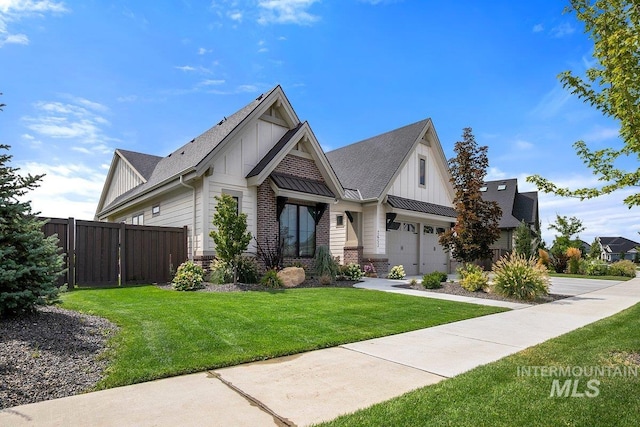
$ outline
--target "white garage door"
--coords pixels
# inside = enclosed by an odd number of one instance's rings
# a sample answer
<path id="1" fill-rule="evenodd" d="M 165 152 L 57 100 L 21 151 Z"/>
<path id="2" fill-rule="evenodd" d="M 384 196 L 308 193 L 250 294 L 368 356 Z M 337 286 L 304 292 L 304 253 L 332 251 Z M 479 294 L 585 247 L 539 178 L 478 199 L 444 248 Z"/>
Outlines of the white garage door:
<path id="1" fill-rule="evenodd" d="M 421 259 L 421 273 L 427 273 L 435 271 L 447 272 L 448 268 L 447 261 L 447 254 L 439 243 L 439 232 L 443 232 L 444 228 L 428 225 L 423 225 Z"/>
<path id="2" fill-rule="evenodd" d="M 387 235 L 388 241 L 387 243 L 390 268 L 397 265 L 403 265 L 406 275 L 416 275 L 419 273 L 418 262 L 418 256 L 419 236 L 416 223 L 408 223 L 402 222 L 398 230 L 390 230 Z"/>

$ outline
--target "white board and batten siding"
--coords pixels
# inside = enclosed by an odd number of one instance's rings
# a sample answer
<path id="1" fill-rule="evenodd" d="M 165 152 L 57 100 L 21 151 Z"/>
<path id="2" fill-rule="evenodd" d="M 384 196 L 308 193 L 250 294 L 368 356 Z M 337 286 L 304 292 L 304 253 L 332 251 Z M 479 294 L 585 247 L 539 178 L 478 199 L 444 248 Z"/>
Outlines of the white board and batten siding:
<path id="1" fill-rule="evenodd" d="M 448 183 L 448 178 L 445 178 L 442 173 L 442 167 L 437 164 L 432 148 L 420 142 L 412 153 L 400 172 L 396 177 L 388 193 L 392 195 L 409 199 L 432 203 L 445 206 L 452 206 L 453 199 L 447 189 Z M 424 186 L 419 186 L 419 159 L 424 157 L 426 168 L 426 181 Z"/>
<path id="2" fill-rule="evenodd" d="M 104 202 L 104 206 L 108 206 L 114 200 L 119 196 L 139 185 L 143 183 L 143 181 L 137 173 L 132 169 L 129 166 L 126 162 L 119 158 L 117 158 L 110 187 Z"/>
<path id="3" fill-rule="evenodd" d="M 386 255 L 386 209 L 381 205 L 377 204 L 375 205 L 367 206 L 363 207 L 363 252 L 365 256 L 370 255 Z"/>
<path id="4" fill-rule="evenodd" d="M 345 221 L 349 221 L 348 220 L 344 210 L 335 210 L 330 207 L 330 252 L 333 257 L 339 257 L 343 262 L 344 254 L 344 248 L 346 241 L 346 232 L 347 226 Z M 337 226 L 337 217 L 342 215 L 343 221 L 343 226 Z"/>

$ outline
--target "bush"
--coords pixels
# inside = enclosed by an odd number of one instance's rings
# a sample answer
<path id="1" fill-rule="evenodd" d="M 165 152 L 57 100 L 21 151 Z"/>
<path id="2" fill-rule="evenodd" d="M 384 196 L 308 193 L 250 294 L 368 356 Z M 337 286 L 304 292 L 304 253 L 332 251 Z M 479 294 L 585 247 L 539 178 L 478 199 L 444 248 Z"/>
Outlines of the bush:
<path id="1" fill-rule="evenodd" d="M 358 264 L 353 263 L 349 263 L 341 268 L 341 273 L 346 279 L 351 280 L 359 280 L 363 277 L 364 273 L 360 268 Z"/>
<path id="2" fill-rule="evenodd" d="M 585 274 L 589 276 L 604 276 L 609 274 L 609 266 L 606 262 L 598 260 L 592 260 L 586 264 Z"/>
<path id="3" fill-rule="evenodd" d="M 258 265 L 254 257 L 244 256 L 238 257 L 237 265 L 238 281 L 242 283 L 249 284 L 253 284 L 258 282 L 259 278 Z"/>
<path id="4" fill-rule="evenodd" d="M 319 246 L 317 249 L 314 262 L 314 267 L 316 275 L 320 277 L 326 275 L 330 277 L 332 282 L 335 279 L 338 271 L 339 265 L 334 259 L 331 255 L 328 247 L 324 246 Z"/>
<path id="5" fill-rule="evenodd" d="M 208 281 L 215 284 L 222 284 L 231 283 L 233 280 L 233 275 L 231 267 L 224 261 L 219 259 L 216 259 L 211 262 L 210 267 L 210 271 Z"/>
<path id="6" fill-rule="evenodd" d="M 370 262 L 364 266 L 364 271 L 365 275 L 369 277 L 377 275 L 377 272 L 372 262 Z"/>
<path id="7" fill-rule="evenodd" d="M 502 258 L 493 266 L 494 277 L 493 284 L 493 289 L 496 294 L 523 300 L 533 300 L 538 297 L 543 295 L 547 295 L 549 290 L 549 281 L 547 273 L 532 257 L 528 259 L 514 253 Z"/>
<path id="8" fill-rule="evenodd" d="M 390 279 L 404 279 L 406 275 L 404 270 L 403 265 L 393 266 L 387 277 Z"/>
<path id="9" fill-rule="evenodd" d="M 568 258 L 568 272 L 571 274 L 578 274 L 579 272 L 580 261 L 581 257 L 581 252 L 579 248 L 571 247 L 567 249 L 565 254 Z"/>
<path id="10" fill-rule="evenodd" d="M 473 264 L 469 263 L 465 266 L 460 268 L 457 271 L 460 276 L 460 285 L 468 291 L 474 292 L 487 287 L 488 283 L 488 276 L 480 266 Z"/>
<path id="11" fill-rule="evenodd" d="M 621 260 L 614 263 L 609 266 L 609 274 L 615 276 L 633 277 L 632 278 L 636 277 L 636 269 L 635 265 L 632 261 L 628 260 Z"/>
<path id="12" fill-rule="evenodd" d="M 447 280 L 447 274 L 439 272 L 432 272 L 423 276 L 422 281 L 422 287 L 429 289 L 436 289 L 441 287 L 441 283 Z"/>
<path id="13" fill-rule="evenodd" d="M 260 284 L 261 284 L 269 288 L 279 288 L 283 286 L 282 280 L 278 277 L 276 269 L 271 269 L 266 272 L 260 280 Z"/>
<path id="14" fill-rule="evenodd" d="M 329 286 L 332 282 L 332 278 L 328 274 L 324 274 L 319 277 L 319 283 L 324 286 Z"/>
<path id="15" fill-rule="evenodd" d="M 190 291 L 204 288 L 202 284 L 204 273 L 202 268 L 189 260 L 180 265 L 173 280 L 173 289 L 181 291 Z"/>
<path id="16" fill-rule="evenodd" d="M 547 269 L 550 265 L 550 261 L 551 262 L 549 254 L 546 250 L 542 249 L 539 249 L 538 252 L 539 256 L 538 260 L 538 264 L 543 266 Z"/>

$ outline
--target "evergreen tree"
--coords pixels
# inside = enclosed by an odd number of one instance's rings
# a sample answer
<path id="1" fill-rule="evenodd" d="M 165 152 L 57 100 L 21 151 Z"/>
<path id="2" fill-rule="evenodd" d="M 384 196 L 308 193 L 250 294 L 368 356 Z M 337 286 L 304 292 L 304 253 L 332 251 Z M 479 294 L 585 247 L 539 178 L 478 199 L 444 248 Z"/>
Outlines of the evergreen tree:
<path id="1" fill-rule="evenodd" d="M 515 252 L 520 255 L 521 255 L 528 259 L 533 255 L 533 242 L 530 228 L 523 220 L 517 228 L 515 233 Z"/>
<path id="2" fill-rule="evenodd" d="M 234 284 L 237 284 L 237 271 L 238 259 L 247 248 L 252 236 L 247 230 L 247 214 L 238 212 L 237 202 L 229 195 L 224 194 L 215 197 L 217 204 L 212 223 L 217 229 L 211 231 L 210 235 L 213 239 L 216 245 L 216 256 L 232 267 Z"/>
<path id="3" fill-rule="evenodd" d="M 58 240 L 56 236 L 45 237 L 42 231 L 43 221 L 39 220 L 31 210 L 30 201 L 19 201 L 30 190 L 36 188 L 43 175 L 28 175 L 24 177 L 17 174 L 18 169 L 9 166 L 11 155 L 0 151 L 0 318 L 33 311 L 36 306 L 51 303 L 57 300 L 58 290 L 56 286 L 57 278 L 64 273 L 64 262 L 58 246 Z M 0 150 L 9 150 L 9 146 L 0 144 Z"/>
<path id="4" fill-rule="evenodd" d="M 487 146 L 478 146 L 470 128 L 465 128 L 463 132 L 463 140 L 456 143 L 455 147 L 456 157 L 449 160 L 449 164 L 452 176 L 451 181 L 455 190 L 455 196 L 454 201 L 457 214 L 457 221 L 455 227 L 442 234 L 439 239 L 440 244 L 452 253 L 457 260 L 465 263 L 492 257 L 492 251 L 490 247 L 500 236 L 500 231 L 498 225 L 501 214 L 501 210 L 496 202 L 482 200 L 480 189 L 483 185 L 488 165 Z"/>
<path id="5" fill-rule="evenodd" d="M 598 239 L 594 237 L 594 240 L 590 248 L 589 258 L 594 259 L 598 259 L 601 257 L 602 249 L 601 245 Z"/>

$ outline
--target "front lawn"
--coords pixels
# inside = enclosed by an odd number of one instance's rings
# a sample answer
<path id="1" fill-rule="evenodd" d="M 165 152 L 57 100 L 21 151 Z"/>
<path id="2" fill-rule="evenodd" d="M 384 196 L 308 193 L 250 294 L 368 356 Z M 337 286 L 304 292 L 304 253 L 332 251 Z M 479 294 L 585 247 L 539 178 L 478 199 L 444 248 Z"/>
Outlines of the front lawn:
<path id="1" fill-rule="evenodd" d="M 62 307 L 107 318 L 121 328 L 111 344 L 110 364 L 97 388 L 107 388 L 296 353 L 404 332 L 503 311 L 499 308 L 350 288 L 301 289 L 265 292 L 239 292 L 227 293 L 181 292 L 160 289 L 153 286 L 78 290 L 64 294 Z"/>
<path id="2" fill-rule="evenodd" d="M 640 400 L 637 395 L 640 388 L 640 304 L 618 314 L 500 360 L 431 386 L 423 388 L 322 425 L 328 427 L 385 425 L 390 426 L 620 426 L 637 426 L 640 422 Z M 568 368 L 577 373 L 568 376 L 533 374 L 535 367 Z M 551 398 L 554 379 L 561 388 L 570 379 L 569 388 L 558 395 L 558 388 Z M 589 380 L 600 381 L 591 383 L 591 389 L 586 385 Z M 530 376 L 525 373 L 528 366 Z"/>
<path id="3" fill-rule="evenodd" d="M 576 278 L 585 279 L 600 280 L 623 281 L 627 281 L 633 279 L 625 276 L 611 276 L 607 275 L 603 276 L 594 276 L 575 274 L 548 272 L 549 276 L 553 277 L 568 278 Z"/>

